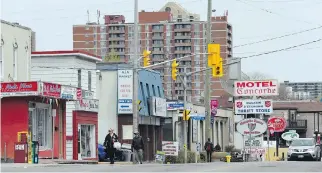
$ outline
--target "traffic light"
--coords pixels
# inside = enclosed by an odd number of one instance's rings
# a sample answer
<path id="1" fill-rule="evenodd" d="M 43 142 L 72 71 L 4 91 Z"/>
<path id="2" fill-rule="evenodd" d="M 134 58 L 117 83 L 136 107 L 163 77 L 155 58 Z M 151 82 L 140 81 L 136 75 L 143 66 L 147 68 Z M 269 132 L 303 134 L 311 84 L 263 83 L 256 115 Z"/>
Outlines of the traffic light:
<path id="1" fill-rule="evenodd" d="M 190 119 L 190 115 L 189 117 L 191 111 L 186 109 L 186 110 L 183 111 L 183 121 L 188 121 Z"/>
<path id="2" fill-rule="evenodd" d="M 138 100 L 137 102 L 138 106 L 137 104 L 138 108 L 138 111 L 139 113 L 142 108 L 140 105 L 142 101 L 140 100 Z"/>
<path id="3" fill-rule="evenodd" d="M 177 72 L 178 72 L 177 68 L 179 65 L 176 61 L 175 59 L 172 63 L 171 68 L 172 66 L 172 79 L 175 81 L 177 77 Z"/>
<path id="4" fill-rule="evenodd" d="M 217 64 L 219 65 L 216 65 L 216 66 L 212 68 L 213 77 L 222 77 L 223 75 L 223 65 L 222 61 Z"/>
<path id="5" fill-rule="evenodd" d="M 143 56 L 143 66 L 145 67 L 150 65 L 150 57 L 149 57 L 151 53 L 151 51 L 145 50 L 144 49 Z"/>
<path id="6" fill-rule="evenodd" d="M 208 44 L 208 67 L 212 68 L 213 77 L 222 77 L 223 75 L 223 62 L 221 57 L 220 56 L 220 44 Z"/>

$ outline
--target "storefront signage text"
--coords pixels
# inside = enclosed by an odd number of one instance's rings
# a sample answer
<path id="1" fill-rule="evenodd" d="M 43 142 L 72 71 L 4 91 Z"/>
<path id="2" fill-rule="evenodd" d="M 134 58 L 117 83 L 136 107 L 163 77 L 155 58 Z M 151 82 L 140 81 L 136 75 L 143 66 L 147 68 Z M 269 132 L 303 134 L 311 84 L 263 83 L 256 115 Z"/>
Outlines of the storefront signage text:
<path id="1" fill-rule="evenodd" d="M 20 96 L 33 95 L 37 95 L 38 93 L 38 82 L 9 82 L 5 83 L 1 83 L 1 96 Z"/>
<path id="2" fill-rule="evenodd" d="M 272 100 L 250 100 L 246 99 L 248 100 L 236 100 L 235 103 L 235 114 L 272 114 L 273 112 L 273 107 Z"/>
<path id="3" fill-rule="evenodd" d="M 61 86 L 61 98 L 63 99 L 76 100 L 77 98 L 77 88 L 68 86 Z"/>
<path id="4" fill-rule="evenodd" d="M 244 119 L 237 123 L 236 128 L 237 131 L 241 134 L 245 136 L 257 136 L 262 134 L 267 131 L 267 126 L 266 122 L 260 119 L 252 118 L 247 118 L 249 119 Z"/>
<path id="5" fill-rule="evenodd" d="M 178 156 L 179 144 L 178 142 L 166 141 L 162 141 L 162 151 L 166 153 L 164 154 L 167 156 Z"/>
<path id="6" fill-rule="evenodd" d="M 99 101 L 97 100 L 92 100 L 82 99 L 84 100 L 79 100 L 77 106 L 77 110 L 90 111 L 94 112 L 98 112 L 99 105 Z"/>
<path id="7" fill-rule="evenodd" d="M 276 80 L 261 80 L 259 81 L 236 81 L 234 84 L 234 95 L 237 96 L 271 96 L 278 95 L 278 81 Z"/>
<path id="8" fill-rule="evenodd" d="M 43 86 L 43 96 L 53 97 L 56 98 L 60 98 L 61 96 L 61 86 L 60 84 L 46 83 L 44 81 Z"/>

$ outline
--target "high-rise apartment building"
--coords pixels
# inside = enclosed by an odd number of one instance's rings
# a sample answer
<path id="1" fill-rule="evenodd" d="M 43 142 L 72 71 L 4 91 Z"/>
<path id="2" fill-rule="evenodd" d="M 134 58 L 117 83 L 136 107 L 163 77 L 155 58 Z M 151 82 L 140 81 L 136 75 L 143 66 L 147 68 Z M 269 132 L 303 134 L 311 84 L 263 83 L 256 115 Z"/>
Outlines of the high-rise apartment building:
<path id="1" fill-rule="evenodd" d="M 321 97 L 322 95 L 322 82 L 294 82 L 284 81 L 284 85 L 292 88 L 292 92 L 299 93 L 309 93 L 309 95 L 312 99 Z"/>
<path id="2" fill-rule="evenodd" d="M 199 16 L 188 13 L 185 17 L 171 13 L 173 6 L 170 7 L 166 6 L 158 12 L 139 12 L 140 49 L 142 53 L 145 48 L 152 51 L 151 57 L 152 63 L 158 63 L 170 59 L 188 56 L 187 58 L 183 59 L 179 62 L 179 73 L 187 73 L 201 70 L 206 67 L 206 59 L 207 55 L 205 55 L 207 49 L 206 36 L 206 30 L 207 22 L 203 21 L 198 21 Z M 118 55 L 120 61 L 129 61 L 134 51 L 133 47 L 134 27 L 132 23 L 121 22 L 116 24 L 105 20 L 105 25 L 90 24 L 84 25 L 73 25 L 74 45 L 74 50 L 80 50 L 99 55 L 103 58 L 111 54 Z M 219 16 L 213 17 L 212 26 L 212 42 L 221 44 L 221 56 L 225 61 L 232 56 L 232 27 L 227 20 L 227 16 Z M 153 68 L 155 70 L 160 71 L 163 78 L 165 93 L 166 97 L 170 99 L 183 99 L 183 85 L 180 80 L 172 81 L 170 63 Z M 199 102 L 203 100 L 203 94 L 205 77 L 203 72 L 199 72 L 187 77 L 187 88 L 188 86 L 187 97 L 187 101 Z M 226 94 L 217 78 L 211 80 L 212 96 L 222 96 Z M 110 17 L 105 15 L 105 19 Z M 178 12 L 179 8 L 174 11 Z"/>

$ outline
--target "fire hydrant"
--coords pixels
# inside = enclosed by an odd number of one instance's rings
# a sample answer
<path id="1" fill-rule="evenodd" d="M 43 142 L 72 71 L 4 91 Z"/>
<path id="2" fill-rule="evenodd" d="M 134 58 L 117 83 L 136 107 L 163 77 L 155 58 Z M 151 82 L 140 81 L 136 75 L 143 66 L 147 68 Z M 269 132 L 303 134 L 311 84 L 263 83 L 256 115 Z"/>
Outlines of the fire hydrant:
<path id="1" fill-rule="evenodd" d="M 227 163 L 230 163 L 231 157 L 230 155 L 227 155 L 226 158 Z"/>

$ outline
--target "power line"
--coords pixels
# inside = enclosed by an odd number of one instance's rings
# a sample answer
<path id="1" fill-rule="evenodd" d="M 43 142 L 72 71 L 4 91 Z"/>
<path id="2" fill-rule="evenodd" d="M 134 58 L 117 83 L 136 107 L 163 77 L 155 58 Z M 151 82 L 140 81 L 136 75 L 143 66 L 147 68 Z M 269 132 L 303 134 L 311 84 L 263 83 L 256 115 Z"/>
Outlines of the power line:
<path id="1" fill-rule="evenodd" d="M 318 42 L 322 41 L 322 38 L 320 38 L 320 39 L 305 43 L 304 43 L 297 45 L 285 48 L 275 50 L 261 53 L 257 54 L 244 57 L 240 57 L 240 59 L 243 59 L 255 57 L 265 55 L 279 52 L 284 51 L 295 48 L 300 47 L 307 45 L 313 44 Z"/>
<path id="2" fill-rule="evenodd" d="M 293 20 L 299 22 L 303 22 L 309 24 L 314 24 L 314 23 L 307 21 L 296 19 L 294 17 L 290 17 L 274 12 L 270 10 L 259 7 L 249 3 L 247 1 L 239 0 L 234 0 L 242 3 L 243 3 L 247 5 L 252 6 L 256 8 L 260 9 L 260 10 L 265 12 L 268 13 L 280 16 L 281 17 L 287 18 L 291 20 Z M 321 26 L 320 24 L 319 26 Z"/>
<path id="3" fill-rule="evenodd" d="M 304 43 L 297 45 L 296 45 L 289 47 L 284 48 L 270 51 L 257 54 L 244 57 L 236 57 L 230 58 L 231 60 L 234 59 L 243 59 L 255 57 L 266 55 L 283 51 L 285 51 L 299 47 L 316 43 L 322 41 L 322 38 L 320 38 L 320 39 L 309 42 Z M 74 69 L 91 70 L 98 70 L 96 69 L 79 68 L 71 67 L 65 67 L 67 68 L 59 67 L 43 66 L 34 66 L 31 68 L 39 68 L 56 69 Z M 201 65 L 205 65 L 202 63 L 200 65 L 201 68 Z"/>
<path id="4" fill-rule="evenodd" d="M 243 47 L 246 46 L 255 44 L 265 42 L 274 40 L 282 38 L 296 35 L 307 32 L 319 29 L 322 29 L 322 26 L 318 26 L 320 27 L 316 27 L 314 28 L 308 29 L 293 33 L 287 34 L 280 36 L 271 38 L 258 41 L 244 44 L 235 46 L 233 48 Z"/>
<path id="5" fill-rule="evenodd" d="M 310 50 L 321 49 L 322 47 L 312 47 L 312 48 L 298 49 L 290 49 L 285 51 L 297 51 L 306 50 Z M 236 52 L 238 53 L 234 52 L 234 54 L 255 54 L 258 52 Z"/>

